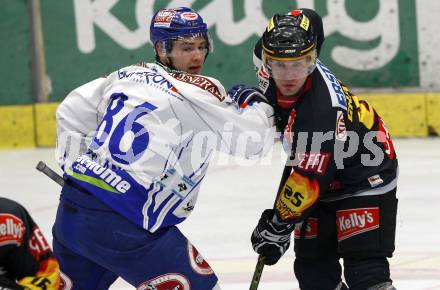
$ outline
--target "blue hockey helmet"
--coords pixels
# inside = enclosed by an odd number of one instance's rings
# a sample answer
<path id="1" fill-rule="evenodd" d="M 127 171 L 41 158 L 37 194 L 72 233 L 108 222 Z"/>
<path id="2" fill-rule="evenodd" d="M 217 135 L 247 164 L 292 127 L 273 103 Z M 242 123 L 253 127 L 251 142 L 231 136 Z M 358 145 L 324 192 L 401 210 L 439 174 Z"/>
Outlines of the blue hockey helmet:
<path id="1" fill-rule="evenodd" d="M 207 47 L 207 52 L 211 52 L 213 48 L 212 41 L 208 31 L 207 25 L 199 14 L 190 8 L 186 7 L 180 7 L 178 8 L 162 9 L 156 12 L 152 19 L 150 26 L 150 39 L 154 46 L 159 42 L 164 42 L 164 48 L 169 52 L 172 48 L 172 41 L 182 39 L 189 37 L 202 37 L 206 39 Z"/>

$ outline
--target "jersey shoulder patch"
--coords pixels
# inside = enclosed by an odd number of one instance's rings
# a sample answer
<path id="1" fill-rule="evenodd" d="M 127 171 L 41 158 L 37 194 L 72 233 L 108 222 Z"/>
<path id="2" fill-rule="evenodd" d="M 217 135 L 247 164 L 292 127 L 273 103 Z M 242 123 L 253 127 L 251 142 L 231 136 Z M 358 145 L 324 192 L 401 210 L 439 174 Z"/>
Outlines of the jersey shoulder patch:
<path id="1" fill-rule="evenodd" d="M 344 110 L 345 111 L 347 110 L 347 106 L 346 97 L 342 87 L 338 80 L 330 70 L 318 59 L 317 62 L 317 68 L 319 72 L 324 80 L 328 89 L 333 107 L 336 107 Z"/>
<path id="2" fill-rule="evenodd" d="M 171 75 L 178 80 L 197 87 L 207 92 L 216 97 L 219 101 L 223 101 L 225 99 L 225 95 L 223 94 L 221 89 L 218 84 L 211 79 L 207 77 L 199 75 L 196 75 L 184 73 L 175 73 Z"/>

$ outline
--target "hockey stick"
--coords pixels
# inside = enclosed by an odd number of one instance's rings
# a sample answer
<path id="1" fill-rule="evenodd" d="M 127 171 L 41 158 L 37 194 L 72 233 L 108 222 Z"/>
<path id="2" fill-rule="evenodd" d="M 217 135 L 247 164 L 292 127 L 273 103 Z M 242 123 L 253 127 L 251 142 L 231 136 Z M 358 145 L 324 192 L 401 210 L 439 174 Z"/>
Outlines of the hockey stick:
<path id="1" fill-rule="evenodd" d="M 57 183 L 61 186 L 64 186 L 64 180 L 61 176 L 46 165 L 43 161 L 39 161 L 36 167 L 36 169 L 43 173 L 51 179 Z"/>
<path id="2" fill-rule="evenodd" d="M 249 290 L 257 290 L 264 267 L 264 257 L 261 255 L 259 255 L 257 263 L 255 267 L 254 272 L 251 283 Z M 286 162 L 282 175 L 278 189 L 277 193 L 277 197 L 278 195 L 282 189 L 282 187 L 290 175 L 292 168 L 291 164 L 289 166 L 290 161 L 290 157 L 288 157 L 286 161 Z M 274 209 L 275 207 L 275 202 L 274 204 Z"/>

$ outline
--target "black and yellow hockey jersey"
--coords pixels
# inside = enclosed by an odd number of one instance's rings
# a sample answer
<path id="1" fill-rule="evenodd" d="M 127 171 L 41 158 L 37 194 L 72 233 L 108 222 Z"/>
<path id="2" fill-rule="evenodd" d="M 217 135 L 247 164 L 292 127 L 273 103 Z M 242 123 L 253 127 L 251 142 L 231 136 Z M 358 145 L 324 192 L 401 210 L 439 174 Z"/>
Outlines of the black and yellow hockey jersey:
<path id="1" fill-rule="evenodd" d="M 395 188 L 397 184 L 397 158 L 390 135 L 382 119 L 372 107 L 365 101 L 352 94 L 321 61 L 317 59 L 317 66 L 306 82 L 307 89 L 301 91 L 294 105 L 287 109 L 278 105 L 279 93 L 273 80 L 265 74 L 263 66 L 259 68 L 258 75 L 260 87 L 276 111 L 277 128 L 283 133 L 284 145 L 288 145 L 291 153 L 290 162 L 291 170 L 285 178 L 276 202 L 277 214 L 283 220 L 300 221 L 318 201 L 332 201 L 353 196 L 378 195 L 386 193 Z"/>
<path id="2" fill-rule="evenodd" d="M 21 205 L 14 201 L 4 198 L 0 198 L 0 289 L 13 289 L 48 290 L 60 288 L 60 274 L 58 262 L 53 255 L 51 248 L 41 231 L 27 211 Z"/>

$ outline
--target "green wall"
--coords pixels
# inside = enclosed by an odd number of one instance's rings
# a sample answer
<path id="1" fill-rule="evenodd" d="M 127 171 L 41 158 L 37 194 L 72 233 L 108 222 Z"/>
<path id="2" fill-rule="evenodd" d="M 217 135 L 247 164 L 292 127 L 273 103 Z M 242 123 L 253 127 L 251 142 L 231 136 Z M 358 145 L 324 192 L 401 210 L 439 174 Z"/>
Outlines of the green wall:
<path id="1" fill-rule="evenodd" d="M 423 25 L 425 17 L 417 17 L 417 0 L 362 0 L 340 1 L 311 0 L 295 1 L 251 0 L 198 0 L 192 2 L 192 7 L 200 12 L 208 23 L 215 42 L 214 53 L 208 57 L 204 73 L 218 78 L 227 87 L 237 83 L 256 84 L 252 61 L 253 45 L 263 30 L 269 17 L 276 12 L 285 12 L 297 6 L 314 8 L 323 16 L 326 36 L 321 58 L 346 84 L 352 87 L 405 89 L 411 87 L 418 87 L 428 90 L 439 90 L 440 81 L 430 79 L 429 62 L 420 59 L 419 34 L 436 32 L 434 27 L 440 27 L 440 19 L 436 19 L 434 12 L 430 14 L 437 24 L 432 24 L 434 28 Z M 148 29 L 150 18 L 155 10 L 170 5 L 174 1 L 132 0 L 107 1 L 101 0 L 74 0 L 70 1 L 42 0 L 41 5 L 47 74 L 51 81 L 52 90 L 48 101 L 60 101 L 72 89 L 94 78 L 107 74 L 120 67 L 142 61 L 153 60 L 152 48 L 148 40 Z M 23 0 L 5 1 L 0 12 L 1 69 L 0 73 L 3 83 L 0 93 L 0 104 L 24 104 L 32 102 L 31 70 L 27 10 L 27 1 Z M 424 54 L 431 58 L 436 56 L 435 46 L 427 44 Z M 440 9 L 440 2 L 433 1 L 430 8 Z"/>
<path id="2" fill-rule="evenodd" d="M 0 78 L 1 82 L 0 89 L 0 104 L 22 104 L 32 102 L 31 58 L 31 52 L 29 48 L 29 25 L 26 0 L 16 0 L 12 1 L 2 1 L 0 12 Z"/>

